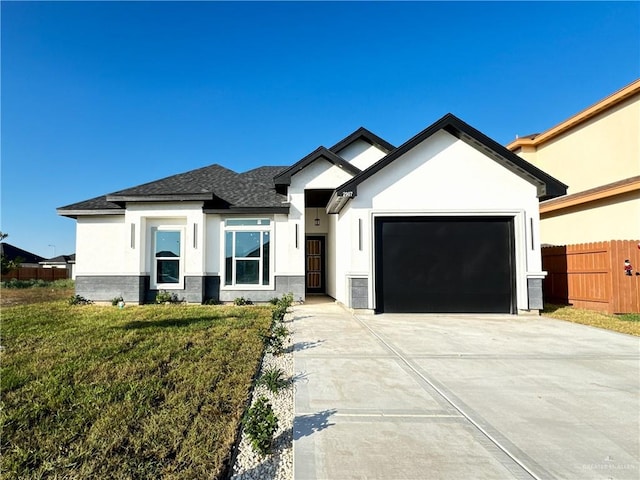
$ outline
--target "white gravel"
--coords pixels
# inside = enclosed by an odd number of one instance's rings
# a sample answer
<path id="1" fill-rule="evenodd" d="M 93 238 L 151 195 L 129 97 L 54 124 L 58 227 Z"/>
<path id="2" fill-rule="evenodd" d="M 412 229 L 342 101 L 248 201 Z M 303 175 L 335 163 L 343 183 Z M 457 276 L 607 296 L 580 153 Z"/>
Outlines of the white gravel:
<path id="1" fill-rule="evenodd" d="M 269 400 L 278 419 L 278 429 L 275 434 L 275 438 L 272 453 L 264 457 L 254 451 L 246 434 L 242 432 L 237 455 L 232 470 L 231 480 L 293 480 L 293 451 L 292 447 L 293 435 L 294 403 L 294 386 L 292 382 L 288 388 L 282 389 L 275 394 L 271 392 L 264 386 L 257 386 L 254 390 L 252 396 L 252 405 L 259 396 L 264 396 Z M 278 356 L 266 353 L 263 359 L 260 375 L 268 368 L 279 368 L 283 370 L 287 378 L 292 379 L 294 374 L 293 353 L 293 345 L 291 335 L 288 335 L 284 345 L 284 353 Z M 284 325 L 291 331 L 291 313 L 285 317 Z"/>

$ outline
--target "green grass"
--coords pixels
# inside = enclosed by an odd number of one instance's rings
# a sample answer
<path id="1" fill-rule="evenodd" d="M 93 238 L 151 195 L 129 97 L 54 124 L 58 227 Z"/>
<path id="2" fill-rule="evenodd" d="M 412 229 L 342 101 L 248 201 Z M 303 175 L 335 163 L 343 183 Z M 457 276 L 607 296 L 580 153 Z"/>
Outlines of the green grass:
<path id="1" fill-rule="evenodd" d="M 623 314 L 617 315 L 618 318 L 624 321 L 635 322 L 640 322 L 640 313 L 631 313 L 627 314 Z"/>
<path id="2" fill-rule="evenodd" d="M 120 309 L 102 306 L 70 306 L 64 301 L 57 301 L 2 308 L 1 425 L 1 478 L 217 478 L 223 473 L 248 396 L 249 389 L 263 351 L 263 337 L 268 333 L 272 310 L 268 307 L 248 307 L 152 305 Z"/>
<path id="3" fill-rule="evenodd" d="M 62 279 L 53 281 L 37 280 L 34 279 L 30 280 L 19 280 L 14 278 L 8 281 L 1 282 L 2 288 L 15 289 L 38 288 L 42 288 L 65 289 L 72 288 L 76 285 L 73 279 Z"/>
<path id="4" fill-rule="evenodd" d="M 47 302 L 56 300 L 67 299 L 74 295 L 74 282 L 71 280 L 60 280 L 55 282 L 43 282 L 47 285 L 33 285 L 29 287 L 21 288 L 6 287 L 6 282 L 0 282 L 0 305 L 3 307 L 8 306 Z"/>
<path id="5" fill-rule="evenodd" d="M 636 313 L 613 315 L 600 312 L 576 308 L 571 306 L 553 305 L 549 304 L 545 306 L 542 314 L 548 317 L 559 319 L 610 330 L 637 336 L 640 336 L 640 314 Z"/>

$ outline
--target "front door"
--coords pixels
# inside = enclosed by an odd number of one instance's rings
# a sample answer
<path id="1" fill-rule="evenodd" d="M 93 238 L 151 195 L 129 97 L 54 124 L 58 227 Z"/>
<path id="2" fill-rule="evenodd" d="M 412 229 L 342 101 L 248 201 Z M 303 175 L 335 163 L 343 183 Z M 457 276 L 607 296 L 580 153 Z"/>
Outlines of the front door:
<path id="1" fill-rule="evenodd" d="M 324 270 L 325 262 L 325 238 L 320 236 L 308 236 L 306 239 L 306 293 L 325 293 L 325 274 Z"/>

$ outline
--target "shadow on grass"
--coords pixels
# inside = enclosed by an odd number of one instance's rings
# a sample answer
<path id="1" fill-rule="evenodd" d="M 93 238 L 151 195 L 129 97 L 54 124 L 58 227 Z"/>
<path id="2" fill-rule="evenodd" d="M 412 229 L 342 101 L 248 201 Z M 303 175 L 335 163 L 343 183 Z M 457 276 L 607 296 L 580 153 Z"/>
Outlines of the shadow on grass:
<path id="1" fill-rule="evenodd" d="M 152 327 L 163 328 L 181 328 L 188 327 L 194 324 L 207 322 L 211 319 L 207 318 L 186 318 L 184 319 L 168 319 L 156 320 L 132 321 L 125 324 L 120 328 L 127 330 L 135 329 L 154 328 Z"/>
<path id="2" fill-rule="evenodd" d="M 541 313 L 543 314 L 548 313 L 553 313 L 563 308 L 570 307 L 573 305 L 571 304 L 549 304 L 545 303 L 543 309 Z"/>
<path id="3" fill-rule="evenodd" d="M 297 440 L 304 437 L 312 435 L 313 433 L 321 431 L 335 424 L 329 422 L 330 417 L 336 413 L 336 409 L 330 409 L 312 414 L 295 416 L 294 420 L 293 435 L 293 439 Z"/>

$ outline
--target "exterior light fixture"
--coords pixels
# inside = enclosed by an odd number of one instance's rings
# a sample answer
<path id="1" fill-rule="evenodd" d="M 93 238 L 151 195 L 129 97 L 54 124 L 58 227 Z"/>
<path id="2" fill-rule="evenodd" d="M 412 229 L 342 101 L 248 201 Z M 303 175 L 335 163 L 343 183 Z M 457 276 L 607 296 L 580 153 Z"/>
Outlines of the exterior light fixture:
<path id="1" fill-rule="evenodd" d="M 316 216 L 314 220 L 314 225 L 316 226 L 320 226 L 320 221 L 318 213 L 318 208 L 316 208 Z"/>

